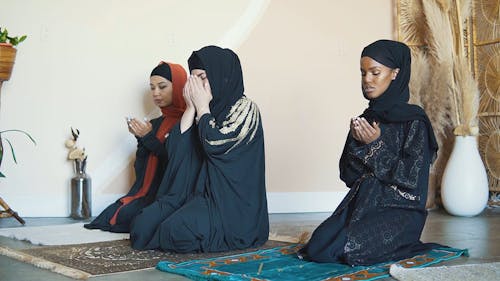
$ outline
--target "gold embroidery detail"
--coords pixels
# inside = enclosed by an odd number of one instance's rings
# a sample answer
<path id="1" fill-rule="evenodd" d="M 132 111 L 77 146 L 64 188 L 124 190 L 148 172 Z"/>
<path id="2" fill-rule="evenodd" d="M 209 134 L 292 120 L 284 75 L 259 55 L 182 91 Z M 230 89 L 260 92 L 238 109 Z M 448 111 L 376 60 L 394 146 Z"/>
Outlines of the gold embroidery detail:
<path id="1" fill-rule="evenodd" d="M 246 144 L 252 141 L 259 127 L 260 121 L 260 115 L 259 110 L 255 103 L 254 103 L 246 97 L 241 97 L 231 108 L 226 118 L 222 123 L 222 127 L 218 130 L 221 134 L 226 135 L 235 132 L 239 129 L 239 133 L 235 137 L 218 140 L 206 140 L 209 144 L 214 146 L 219 145 L 223 145 L 232 142 L 236 142 L 224 153 L 227 154 L 238 145 L 250 134 L 250 136 Z"/>
<path id="2" fill-rule="evenodd" d="M 219 129 L 222 134 L 227 134 L 235 131 L 246 119 L 253 104 L 251 101 L 245 98 L 240 98 L 232 107 L 226 119 L 222 124 L 222 128 Z"/>
<path id="3" fill-rule="evenodd" d="M 212 118 L 209 122 L 209 126 L 210 124 L 211 128 L 215 128 L 216 127 L 216 123 L 214 118 Z"/>
<path id="4" fill-rule="evenodd" d="M 373 157 L 373 156 L 377 150 L 378 151 L 382 146 L 382 139 L 375 144 L 376 145 L 371 146 L 370 150 L 364 158 L 364 163 L 366 164 L 368 162 L 369 158 Z"/>
<path id="5" fill-rule="evenodd" d="M 390 188 L 398 192 L 399 194 L 399 195 L 408 200 L 414 201 L 416 200 L 420 200 L 420 196 L 417 196 L 404 191 L 402 191 L 399 189 L 398 189 L 396 185 L 389 185 Z"/>

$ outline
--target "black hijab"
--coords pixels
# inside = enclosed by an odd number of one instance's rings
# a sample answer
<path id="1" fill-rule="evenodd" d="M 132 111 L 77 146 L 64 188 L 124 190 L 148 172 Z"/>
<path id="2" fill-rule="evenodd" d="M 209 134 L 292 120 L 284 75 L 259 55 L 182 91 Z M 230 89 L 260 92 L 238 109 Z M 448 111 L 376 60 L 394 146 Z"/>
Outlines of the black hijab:
<path id="1" fill-rule="evenodd" d="M 438 146 L 430 120 L 423 109 L 416 105 L 408 104 L 409 98 L 409 85 L 411 69 L 411 55 L 408 46 L 400 42 L 388 40 L 378 40 L 364 48 L 360 57 L 369 57 L 382 64 L 392 69 L 399 68 L 396 79 L 392 81 L 387 90 L 380 97 L 369 100 L 369 107 L 363 112 L 362 116 L 368 120 L 379 121 L 385 123 L 397 123 L 415 120 L 420 120 L 424 122 L 427 128 L 429 139 L 429 145 L 434 155 L 438 151 Z"/>
<path id="2" fill-rule="evenodd" d="M 212 114 L 215 118 L 217 123 L 220 124 L 224 121 L 231 108 L 244 94 L 243 76 L 239 59 L 237 55 L 230 49 L 225 49 L 215 46 L 206 46 L 199 50 L 193 52 L 188 61 L 190 71 L 194 69 L 201 69 L 205 70 L 209 81 L 213 98 L 210 104 L 210 109 Z"/>
<path id="3" fill-rule="evenodd" d="M 150 75 L 151 76 L 160 76 L 172 82 L 172 75 L 170 67 L 168 63 L 161 63 L 153 69 Z"/>

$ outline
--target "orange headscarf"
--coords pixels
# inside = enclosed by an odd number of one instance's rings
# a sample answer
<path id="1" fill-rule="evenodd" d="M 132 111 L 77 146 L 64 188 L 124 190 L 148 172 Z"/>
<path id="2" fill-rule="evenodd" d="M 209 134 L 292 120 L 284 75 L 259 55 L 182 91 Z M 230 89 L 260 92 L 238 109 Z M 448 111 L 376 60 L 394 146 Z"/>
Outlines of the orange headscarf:
<path id="1" fill-rule="evenodd" d="M 161 64 L 165 63 L 169 65 L 171 71 L 173 92 L 172 97 L 172 104 L 161 108 L 162 115 L 164 118 L 156 134 L 156 138 L 162 143 L 165 141 L 167 133 L 169 133 L 172 128 L 181 118 L 185 110 L 186 106 L 183 96 L 183 87 L 187 80 L 187 73 L 181 65 L 162 61 L 159 63 Z M 145 196 L 149 190 L 149 189 L 154 178 L 158 163 L 158 157 L 151 153 L 148 158 L 143 183 L 141 187 L 136 194 L 124 197 L 120 199 L 121 205 L 110 220 L 110 225 L 115 225 L 118 214 L 121 208 L 136 199 Z"/>

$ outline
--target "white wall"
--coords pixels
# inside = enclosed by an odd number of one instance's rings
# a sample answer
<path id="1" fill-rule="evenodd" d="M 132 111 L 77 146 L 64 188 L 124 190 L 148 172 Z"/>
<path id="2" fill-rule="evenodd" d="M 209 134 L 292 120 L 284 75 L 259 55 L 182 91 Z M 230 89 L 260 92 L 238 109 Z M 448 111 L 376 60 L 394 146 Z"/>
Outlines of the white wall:
<path id="1" fill-rule="evenodd" d="M 270 212 L 316 211 L 332 211 L 345 193 L 344 185 L 338 178 L 338 161 L 347 131 L 347 122 L 350 117 L 361 112 L 366 105 L 359 90 L 359 54 L 363 46 L 376 39 L 392 37 L 392 1 L 327 1 L 276 0 L 214 1 L 136 1 L 100 0 L 80 1 L 58 0 L 45 1 L 27 0 L 1 0 L 0 26 L 8 28 L 12 35 L 28 34 L 28 39 L 20 45 L 12 78 L 3 84 L 0 117 L 0 129 L 18 128 L 30 132 L 39 143 L 34 147 L 20 135 L 8 135 L 14 144 L 19 164 L 14 165 L 7 151 L 1 169 L 8 177 L 0 180 L 0 195 L 23 216 L 67 216 L 69 212 L 69 181 L 72 175 L 72 163 L 68 161 L 64 141 L 70 137 L 70 125 L 81 130 L 79 144 L 85 147 L 89 155 L 87 171 L 93 179 L 93 211 L 95 216 L 108 204 L 127 191 L 133 179 L 131 166 L 136 142 L 126 129 L 124 116 L 156 116 L 157 112 L 147 97 L 149 72 L 161 59 L 185 64 L 190 52 L 208 44 L 217 44 L 235 49 L 242 61 L 247 95 L 259 104 L 263 116 L 266 139 L 266 163 Z"/>

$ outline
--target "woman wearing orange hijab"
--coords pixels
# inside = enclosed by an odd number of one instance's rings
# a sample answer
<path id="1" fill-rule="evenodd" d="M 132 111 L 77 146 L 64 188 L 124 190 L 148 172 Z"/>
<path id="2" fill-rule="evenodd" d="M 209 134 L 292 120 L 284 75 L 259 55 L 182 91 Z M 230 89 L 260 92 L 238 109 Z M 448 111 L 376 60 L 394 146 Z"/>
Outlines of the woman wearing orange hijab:
<path id="1" fill-rule="evenodd" d="M 215 252 L 256 247 L 262 245 L 268 240 L 269 228 L 266 193 L 265 171 L 264 134 L 259 108 L 256 103 L 245 95 L 242 69 L 238 56 L 232 50 L 215 46 L 206 46 L 192 53 L 188 61 L 191 75 L 183 90 L 187 107 L 180 123 L 173 128 L 167 144 L 170 159 L 156 201 L 145 208 L 134 218 L 130 230 L 130 239 L 132 248 L 141 250 L 156 249 L 185 253 L 190 252 Z M 168 144 L 175 143 L 173 148 Z"/>
<path id="2" fill-rule="evenodd" d="M 186 72 L 183 67 L 177 64 L 161 62 L 158 66 L 153 69 L 150 76 L 150 83 L 151 93 L 154 103 L 161 109 L 162 115 L 150 122 L 138 120 L 134 118 L 127 120 L 129 131 L 137 138 L 138 144 L 134 166 L 136 176 L 136 180 L 127 194 L 109 206 L 95 219 L 84 227 L 91 229 L 100 229 L 113 232 L 129 232 L 131 221 L 139 211 L 153 202 L 162 180 L 165 169 L 168 163 L 168 156 L 165 147 L 165 141 L 171 129 L 180 119 L 186 107 L 182 91 L 187 78 Z"/>

